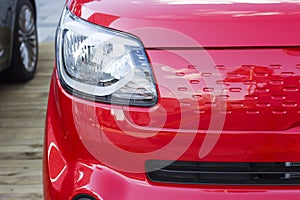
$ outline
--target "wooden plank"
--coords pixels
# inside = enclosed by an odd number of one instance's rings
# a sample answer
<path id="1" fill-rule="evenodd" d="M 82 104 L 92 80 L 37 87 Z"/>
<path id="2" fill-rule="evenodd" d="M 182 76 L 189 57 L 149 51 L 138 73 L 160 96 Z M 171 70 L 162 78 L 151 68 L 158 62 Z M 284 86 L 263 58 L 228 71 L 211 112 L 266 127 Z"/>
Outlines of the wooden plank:
<path id="1" fill-rule="evenodd" d="M 36 187 L 36 191 L 33 193 L 28 193 L 28 192 L 21 194 L 14 194 L 16 193 L 8 194 L 4 194 L 6 193 L 0 194 L 0 200 L 12 199 L 15 200 L 42 200 L 43 198 L 43 197 L 40 191 L 42 189 L 38 187 Z M 4 187 L 5 191 L 8 190 L 12 190 L 13 192 L 13 189 L 8 187 Z M 9 187 L 13 187 L 15 186 L 11 186 Z"/>
<path id="2" fill-rule="evenodd" d="M 17 185 L 19 186 L 13 185 L 1 185 L 0 190 L 0 195 L 1 193 L 0 199 L 3 199 L 1 198 L 6 196 L 4 195 L 11 194 L 33 194 L 31 193 L 41 194 L 42 189 L 42 185 L 40 184 L 37 184 L 33 185 Z M 5 199 L 9 199 L 11 198 L 7 198 Z"/>
<path id="3" fill-rule="evenodd" d="M 2 163 L 2 160 L 15 160 L 13 159 L 22 160 L 26 160 L 30 159 L 35 160 L 35 159 L 40 160 L 42 159 L 42 155 L 43 155 L 41 151 L 42 151 L 41 149 L 34 152 L 9 152 L 3 153 L 5 152 L 0 152 L 0 160 Z M 1 184 L 0 186 L 1 188 Z"/>
<path id="4" fill-rule="evenodd" d="M 35 105 L 42 105 L 40 106 L 44 107 L 44 111 L 46 109 L 45 105 L 47 101 L 47 98 L 42 97 L 37 100 L 36 100 L 32 98 L 28 98 L 24 97 L 23 100 L 24 100 L 23 102 L 20 98 L 23 98 L 21 97 L 17 99 L 14 100 L 9 98 L 5 98 L 4 101 L 0 102 L 0 106 L 7 106 L 9 105 L 14 106 L 14 105 L 18 106 Z M 19 95 L 14 95 L 17 96 Z M 29 102 L 32 101 L 34 102 Z"/>
<path id="5" fill-rule="evenodd" d="M 7 113 L 3 112 L 0 111 L 0 121 L 3 118 L 18 118 L 20 119 L 25 118 L 31 115 L 33 115 L 40 118 L 45 118 L 46 112 L 47 111 L 43 108 L 40 108 L 32 110 L 28 109 L 22 109 L 22 111 L 21 112 L 17 112 L 18 111 L 20 111 L 21 110 L 16 108 L 14 109 L 16 112 L 8 112 Z M 8 106 L 14 106 L 12 105 L 5 105 Z"/>
<path id="6" fill-rule="evenodd" d="M 27 139 L 21 138 L 22 139 L 17 138 L 12 140 L 1 140 L 0 143 L 1 146 L 14 146 L 25 145 L 30 146 L 43 143 L 43 138 L 41 133 L 41 136 L 34 138 L 25 138 Z"/>
<path id="7" fill-rule="evenodd" d="M 19 140 L 21 143 L 19 144 L 26 144 L 26 141 L 22 142 L 22 140 L 39 140 L 43 139 L 44 133 L 44 128 L 42 127 L 40 128 L 0 128 L 0 142 L 2 145 L 11 144 L 17 144 Z"/>
<path id="8" fill-rule="evenodd" d="M 9 167 L 11 168 L 2 168 L 0 172 L 0 185 L 30 185 L 41 184 L 42 172 L 40 169 L 33 170 L 33 168 L 13 168 Z"/>
<path id="9" fill-rule="evenodd" d="M 40 144 L 23 145 L 20 145 L 22 144 L 15 146 L 3 146 L 5 145 L 0 146 L 0 153 L 11 153 L 28 152 L 33 152 L 31 153 L 37 152 L 41 152 L 43 147 L 42 143 Z"/>
<path id="10" fill-rule="evenodd" d="M 36 169 L 41 169 L 42 165 L 42 161 L 40 160 L 2 160 L 5 162 L 0 162 L 0 167 L 1 169 L 6 168 L 22 168 L 29 169 L 27 168 Z"/>
<path id="11" fill-rule="evenodd" d="M 5 118 L 0 120 L 0 127 L 3 128 L 9 128 L 20 127 L 18 128 L 27 127 L 44 127 L 45 119 L 41 118 L 38 118 L 34 116 L 35 117 L 26 118 L 22 118 L 22 120 L 21 120 L 17 118 Z"/>
<path id="12" fill-rule="evenodd" d="M 31 135 L 35 136 L 35 134 L 40 134 L 38 133 L 44 132 L 44 127 L 39 127 L 27 128 L 23 127 L 21 128 L 0 128 L 0 138 L 1 140 L 1 136 L 9 135 L 13 134 L 17 136 L 20 135 L 22 135 L 18 137 L 25 137 L 25 135 L 29 136 Z"/>
<path id="13" fill-rule="evenodd" d="M 43 198 L 42 189 L 42 156 L 44 133 L 44 127 L 49 86 L 54 64 L 54 44 L 46 43 L 40 44 L 39 49 L 40 53 L 39 57 L 37 70 L 34 79 L 26 83 L 18 84 L 9 83 L 11 84 L 0 83 L 0 200 L 9 199 L 15 200 L 19 199 L 26 200 L 40 200 Z"/>

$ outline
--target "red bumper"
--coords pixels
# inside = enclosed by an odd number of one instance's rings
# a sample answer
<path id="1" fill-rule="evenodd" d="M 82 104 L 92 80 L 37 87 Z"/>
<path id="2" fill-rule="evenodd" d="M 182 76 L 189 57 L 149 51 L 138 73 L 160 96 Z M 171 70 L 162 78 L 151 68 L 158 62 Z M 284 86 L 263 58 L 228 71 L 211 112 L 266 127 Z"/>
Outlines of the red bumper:
<path id="1" fill-rule="evenodd" d="M 295 162 L 300 160 L 300 150 L 299 146 L 300 136 L 297 128 L 286 131 L 234 131 L 210 132 L 212 137 L 205 137 L 208 133 L 204 131 L 178 130 L 167 128 L 156 129 L 156 134 L 152 135 L 154 130 L 141 126 L 134 126 L 121 115 L 115 114 L 122 109 L 126 114 L 126 108 L 90 102 L 78 99 L 64 92 L 58 81 L 56 73 L 54 73 L 50 91 L 46 127 L 44 159 L 44 191 L 45 199 L 72 199 L 75 195 L 83 193 L 92 195 L 97 199 L 146 199 L 209 199 L 249 199 L 253 200 L 264 199 L 298 199 L 300 194 L 300 187 L 284 186 L 280 187 L 254 186 L 227 187 L 222 186 L 155 184 L 147 180 L 144 167 L 147 159 L 203 161 L 234 162 Z M 147 108 L 135 108 L 140 112 Z M 148 137 L 137 135 L 142 133 Z"/>

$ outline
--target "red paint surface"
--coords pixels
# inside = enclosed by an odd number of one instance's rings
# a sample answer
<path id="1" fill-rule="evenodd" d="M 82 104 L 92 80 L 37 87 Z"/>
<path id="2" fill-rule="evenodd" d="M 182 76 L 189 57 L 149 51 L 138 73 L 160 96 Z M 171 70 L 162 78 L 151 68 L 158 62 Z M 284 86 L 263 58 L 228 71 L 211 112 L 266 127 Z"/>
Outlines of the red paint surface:
<path id="1" fill-rule="evenodd" d="M 169 185 L 153 184 L 147 180 L 144 171 L 144 162 L 149 159 L 228 162 L 300 162 L 300 156 L 300 106 L 300 56 L 297 48 L 288 48 L 279 46 L 299 46 L 300 23 L 299 3 L 258 4 L 248 3 L 194 5 L 172 5 L 155 1 L 145 1 L 139 5 L 128 1 L 104 1 L 69 1 L 70 8 L 76 15 L 97 24 L 132 33 L 141 38 L 147 49 L 147 53 L 152 64 L 159 96 L 158 103 L 150 108 L 118 106 L 92 102 L 77 98 L 64 91 L 54 71 L 50 89 L 46 128 L 44 166 L 44 183 L 45 199 L 71 199 L 75 194 L 88 193 L 98 199 L 201 199 L 265 199 L 299 199 L 300 187 L 242 186 Z M 66 170 L 56 182 L 50 181 L 51 174 L 57 164 L 47 161 L 61 155 L 66 165 Z M 185 49 L 181 47 L 198 47 L 199 43 L 205 47 L 260 46 L 271 46 L 275 48 L 247 49 L 218 49 L 205 51 L 200 48 Z M 58 153 L 48 155 L 48 148 L 51 143 L 56 144 Z M 174 49 L 153 49 L 149 47 L 179 47 Z M 159 27 L 164 29 L 153 29 L 148 27 Z"/>

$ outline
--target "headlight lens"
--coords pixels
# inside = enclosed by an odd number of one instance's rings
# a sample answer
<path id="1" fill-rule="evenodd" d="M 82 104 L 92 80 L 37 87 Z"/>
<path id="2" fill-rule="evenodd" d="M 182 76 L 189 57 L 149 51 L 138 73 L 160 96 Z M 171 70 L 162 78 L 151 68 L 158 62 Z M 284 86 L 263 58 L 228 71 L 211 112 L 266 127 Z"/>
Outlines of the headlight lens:
<path id="1" fill-rule="evenodd" d="M 146 106 L 151 106 L 155 104 L 157 100 L 157 93 L 150 64 L 142 44 L 136 37 L 92 24 L 77 17 L 65 8 L 58 28 L 57 35 L 57 59 L 58 73 L 63 86 L 68 91 L 75 95 L 107 103 L 127 105 Z"/>

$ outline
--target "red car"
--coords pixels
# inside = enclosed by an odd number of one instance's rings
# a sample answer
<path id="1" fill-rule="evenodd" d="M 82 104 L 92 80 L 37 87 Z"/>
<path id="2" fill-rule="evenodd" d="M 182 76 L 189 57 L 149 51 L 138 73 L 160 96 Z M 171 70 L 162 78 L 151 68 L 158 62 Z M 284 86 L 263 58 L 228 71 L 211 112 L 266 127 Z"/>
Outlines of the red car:
<path id="1" fill-rule="evenodd" d="M 144 0 L 114 0 L 68 0 L 57 29 L 56 48 L 56 62 L 51 83 L 45 131 L 44 172 L 44 198 L 58 200 L 137 200 L 164 199 L 211 200 L 220 199 L 241 200 L 266 200 L 299 199 L 300 195 L 300 10 L 300 0 L 255 0 L 251 1 L 237 0 Z"/>

